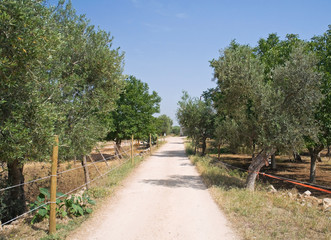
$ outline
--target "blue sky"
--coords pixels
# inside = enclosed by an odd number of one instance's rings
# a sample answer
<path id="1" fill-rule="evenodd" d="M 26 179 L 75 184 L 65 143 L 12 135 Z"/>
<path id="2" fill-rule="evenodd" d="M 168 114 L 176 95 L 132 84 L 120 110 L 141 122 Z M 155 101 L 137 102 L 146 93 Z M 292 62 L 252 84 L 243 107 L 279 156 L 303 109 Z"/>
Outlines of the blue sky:
<path id="1" fill-rule="evenodd" d="M 125 52 L 125 61 L 124 74 L 133 75 L 149 85 L 150 89 L 155 91 L 162 97 L 161 108 L 161 113 L 170 116 L 176 125 L 175 112 L 183 90 L 187 91 L 192 96 L 200 96 L 203 91 L 216 85 L 212 80 L 212 70 L 209 65 L 209 61 L 219 56 L 219 51 L 229 45 L 231 39 L 236 39 L 238 43 L 254 46 L 260 38 L 265 38 L 271 33 L 276 33 L 283 39 L 287 33 L 299 34 L 300 38 L 308 40 L 315 35 L 322 35 L 331 23 L 331 0 L 279 0 L 275 1 L 263 0 L 203 0 L 81 0 L 72 0 L 73 6 L 79 14 L 86 14 L 93 24 L 111 33 L 114 38 L 114 47 L 118 47 Z"/>

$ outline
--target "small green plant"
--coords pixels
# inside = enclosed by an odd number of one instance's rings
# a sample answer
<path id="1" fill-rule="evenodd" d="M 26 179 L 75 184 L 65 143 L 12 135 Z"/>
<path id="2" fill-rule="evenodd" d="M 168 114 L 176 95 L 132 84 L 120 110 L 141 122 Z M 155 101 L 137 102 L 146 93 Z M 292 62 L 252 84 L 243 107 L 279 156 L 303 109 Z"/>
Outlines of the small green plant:
<path id="1" fill-rule="evenodd" d="M 50 205 L 49 204 L 45 204 L 49 201 L 50 197 L 50 194 L 48 190 L 48 189 L 43 188 L 39 188 L 40 193 L 39 194 L 36 201 L 30 204 L 30 209 L 32 210 L 38 208 L 39 208 L 37 212 L 35 214 L 31 221 L 31 224 L 33 224 L 37 222 L 39 222 L 46 218 L 49 218 Z"/>
<path id="2" fill-rule="evenodd" d="M 90 205 L 95 205 L 95 202 L 91 199 L 89 197 L 85 192 L 82 196 L 78 196 L 72 195 L 70 198 L 62 200 L 60 199 L 56 199 L 56 216 L 62 218 L 68 216 L 76 216 L 74 217 L 80 216 L 91 213 L 92 209 L 87 206 Z M 30 209 L 34 209 L 39 208 L 32 219 L 31 224 L 42 221 L 47 218 L 49 218 L 50 206 L 48 203 L 50 199 L 50 194 L 47 188 L 39 188 L 40 192 L 38 196 L 36 201 L 30 204 Z M 64 197 L 64 194 L 58 192 L 56 197 Z"/>
<path id="3" fill-rule="evenodd" d="M 64 200 L 64 202 L 63 207 L 64 205 L 66 209 L 66 213 L 70 216 L 76 216 L 74 217 L 83 216 L 84 214 L 88 214 L 92 212 L 92 209 L 88 207 L 88 204 L 95 205 L 95 202 L 91 199 L 89 197 L 85 192 L 82 196 L 74 196 L 74 195 L 69 198 Z"/>

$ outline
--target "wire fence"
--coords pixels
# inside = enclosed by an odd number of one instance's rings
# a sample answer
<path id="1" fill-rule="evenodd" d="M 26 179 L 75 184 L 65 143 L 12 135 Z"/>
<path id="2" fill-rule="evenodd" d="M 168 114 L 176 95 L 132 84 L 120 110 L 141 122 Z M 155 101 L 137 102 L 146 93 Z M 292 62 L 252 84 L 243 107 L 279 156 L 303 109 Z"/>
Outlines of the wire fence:
<path id="1" fill-rule="evenodd" d="M 115 144 L 114 147 L 117 154 L 113 155 L 109 157 L 105 158 L 101 152 L 98 152 L 102 155 L 102 159 L 95 161 L 90 157 L 91 163 L 74 168 L 58 172 L 55 177 L 57 177 L 63 174 L 76 170 L 81 169 L 85 167 L 86 168 L 93 165 L 96 167 L 95 163 L 102 162 L 113 159 L 117 157 L 120 159 L 125 159 L 125 161 L 120 161 L 120 163 L 114 167 L 109 167 L 105 173 L 101 174 L 93 179 L 88 181 L 81 185 L 67 192 L 56 198 L 57 199 L 64 198 L 78 190 L 83 188 L 89 184 L 94 182 L 119 168 L 130 161 L 130 153 L 131 149 L 123 151 L 124 148 L 118 148 Z M 48 201 L 43 204 L 11 219 L 3 223 L 0 222 L 2 227 L 8 224 L 32 213 L 41 208 L 46 206 L 52 202 Z M 39 178 L 26 182 L 20 184 L 14 185 L 0 189 L 0 193 L 18 187 L 27 185 L 44 180 L 49 179 L 53 176 L 49 175 L 44 177 Z M 139 153 L 132 156 L 132 157 L 136 157 Z"/>

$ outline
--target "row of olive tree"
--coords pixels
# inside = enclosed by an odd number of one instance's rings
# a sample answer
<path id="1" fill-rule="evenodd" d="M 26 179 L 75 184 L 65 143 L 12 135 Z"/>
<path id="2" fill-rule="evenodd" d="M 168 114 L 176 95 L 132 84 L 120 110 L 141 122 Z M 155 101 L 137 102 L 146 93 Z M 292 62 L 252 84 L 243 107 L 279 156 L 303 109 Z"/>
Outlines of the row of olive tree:
<path id="1" fill-rule="evenodd" d="M 311 155 L 311 181 L 315 181 L 315 170 L 317 155 L 322 149 L 331 144 L 330 133 L 331 128 L 330 73 L 330 29 L 322 36 L 313 38 L 311 42 L 302 41 L 295 35 L 287 35 L 286 39 L 281 42 L 276 34 L 270 34 L 268 39 L 261 39 L 256 48 L 231 42 L 230 46 L 223 50 L 220 57 L 211 61 L 211 65 L 214 70 L 214 76 L 218 87 L 209 91 L 216 113 L 200 115 L 198 110 L 199 102 L 205 103 L 207 110 L 208 101 L 189 98 L 185 93 L 179 104 L 177 115 L 179 122 L 196 143 L 203 141 L 202 134 L 197 133 L 207 133 L 201 121 L 205 118 L 204 125 L 209 121 L 214 121 L 213 136 L 218 144 L 227 143 L 235 148 L 244 146 L 252 149 L 259 148 L 259 153 L 252 159 L 246 184 L 249 189 L 254 189 L 254 185 L 257 174 L 264 165 L 268 164 L 268 158 L 277 151 L 284 152 L 298 152 L 306 146 L 309 150 Z"/>
<path id="2" fill-rule="evenodd" d="M 84 16 L 78 16 L 69 4 L 60 3 L 56 8 L 47 6 L 43 1 L 22 0 L 24 1 L 7 0 L 0 3 L 1 20 L 0 29 L 0 40 L 1 44 L 0 57 L 0 150 L 0 161 L 7 162 L 8 174 L 8 185 L 15 185 L 24 182 L 23 167 L 25 162 L 33 160 L 43 161 L 49 158 L 54 134 L 59 136 L 61 140 L 60 156 L 65 158 L 87 154 L 98 139 L 102 138 L 107 130 L 99 116 L 114 109 L 116 101 L 123 87 L 124 79 L 122 74 L 123 56 L 118 49 L 111 49 L 112 39 L 109 34 L 99 29 L 95 29 Z M 11 189 L 7 197 L 6 208 L 8 218 L 18 215 L 25 209 L 24 191 L 23 187 Z"/>
<path id="3" fill-rule="evenodd" d="M 0 184 L 15 185 L 24 183 L 23 168 L 25 163 L 31 161 L 49 161 L 54 135 L 59 135 L 61 148 L 59 155 L 62 160 L 69 159 L 75 156 L 83 156 L 90 153 L 96 142 L 106 138 L 114 140 L 118 143 L 125 138 L 130 138 L 132 133 L 140 139 L 156 131 L 155 119 L 152 115 L 159 111 L 160 98 L 156 92 L 148 94 L 148 85 L 132 77 L 126 78 L 123 74 L 123 61 L 124 57 L 120 50 L 112 48 L 112 38 L 109 33 L 99 29 L 95 29 L 84 16 L 77 15 L 70 3 L 61 0 L 56 7 L 49 7 L 44 0 L 6 0 L 0 2 L 0 44 L 0 161 L 6 163 L 8 176 L 6 183 L 0 180 Z M 0 220 L 5 221 L 22 213 L 25 209 L 24 191 L 23 186 L 0 193 Z"/>

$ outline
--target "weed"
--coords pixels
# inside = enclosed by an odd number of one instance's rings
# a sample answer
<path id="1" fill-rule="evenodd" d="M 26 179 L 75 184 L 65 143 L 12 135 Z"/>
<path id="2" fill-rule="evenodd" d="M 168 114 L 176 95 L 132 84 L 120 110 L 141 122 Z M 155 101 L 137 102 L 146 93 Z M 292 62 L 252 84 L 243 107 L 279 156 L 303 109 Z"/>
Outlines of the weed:
<path id="1" fill-rule="evenodd" d="M 56 201 L 56 213 L 57 217 L 75 216 L 76 217 L 91 213 L 92 209 L 88 207 L 88 204 L 95 205 L 95 202 L 89 197 L 87 193 L 83 193 L 82 197 L 73 195 L 69 198 L 62 200 L 58 198 Z M 48 204 L 50 199 L 50 194 L 48 190 L 44 188 L 40 188 L 40 193 L 37 198 L 35 202 L 30 204 L 31 209 L 38 209 L 38 210 L 33 217 L 31 221 L 31 225 L 37 222 L 40 222 L 45 219 L 49 218 L 50 208 L 50 204 Z M 64 194 L 58 192 L 56 197 L 65 197 Z"/>

